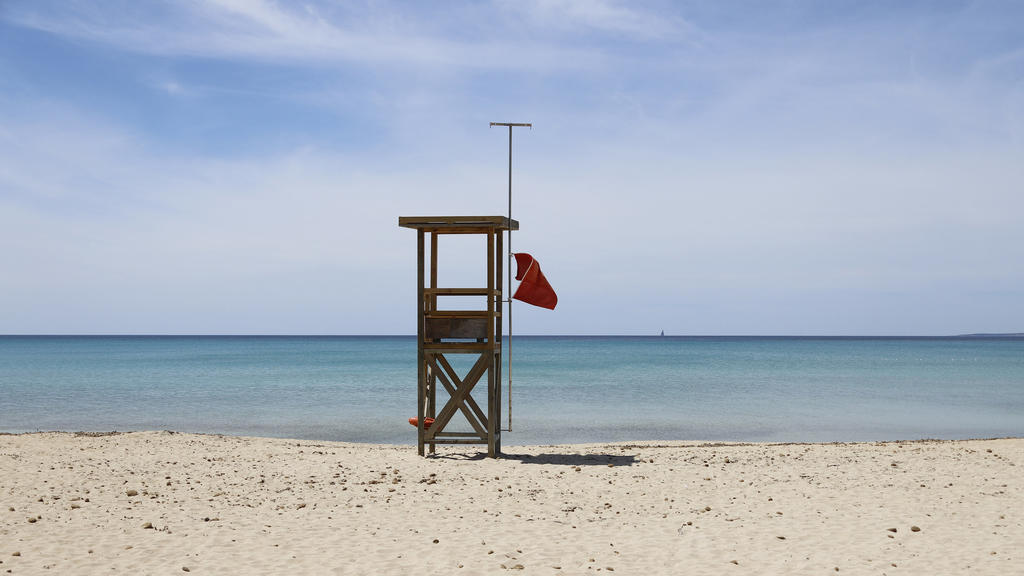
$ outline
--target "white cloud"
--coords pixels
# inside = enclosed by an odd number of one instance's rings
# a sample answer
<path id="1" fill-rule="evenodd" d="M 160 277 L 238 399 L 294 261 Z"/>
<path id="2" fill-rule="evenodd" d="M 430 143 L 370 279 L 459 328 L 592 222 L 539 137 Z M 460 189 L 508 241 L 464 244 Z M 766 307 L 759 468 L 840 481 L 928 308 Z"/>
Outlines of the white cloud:
<path id="1" fill-rule="evenodd" d="M 367 13 L 352 10 L 327 17 L 310 5 L 301 5 L 219 0 L 215 2 L 172 3 L 164 7 L 166 14 L 160 19 L 140 17 L 110 4 L 82 7 L 74 12 L 44 5 L 26 4 L 9 7 L 7 18 L 19 25 L 63 36 L 111 45 L 120 49 L 149 54 L 194 57 L 244 59 L 318 65 L 338 63 L 388 64 L 410 66 L 442 66 L 473 69 L 485 68 L 542 70 L 587 68 L 598 65 L 601 59 L 596 52 L 543 42 L 515 43 L 491 35 L 475 41 L 421 29 L 414 18 L 384 18 L 381 14 L 402 9 L 380 6 Z"/>
<path id="2" fill-rule="evenodd" d="M 498 4 L 508 12 L 522 14 L 531 25 L 542 28 L 560 30 L 581 29 L 600 32 L 608 32 L 639 40 L 695 40 L 698 35 L 698 30 L 680 17 L 644 11 L 637 2 L 617 2 L 612 0 L 502 0 Z"/>

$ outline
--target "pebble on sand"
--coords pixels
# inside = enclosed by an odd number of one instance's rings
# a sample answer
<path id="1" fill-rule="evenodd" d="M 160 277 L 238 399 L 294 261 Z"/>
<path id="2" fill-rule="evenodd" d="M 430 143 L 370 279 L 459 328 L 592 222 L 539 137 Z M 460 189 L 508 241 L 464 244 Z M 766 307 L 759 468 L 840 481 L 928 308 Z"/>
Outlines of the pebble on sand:
<path id="1" fill-rule="evenodd" d="M 919 526 L 914 525 L 909 529 L 913 532 L 918 532 L 921 530 Z"/>
<path id="2" fill-rule="evenodd" d="M 151 522 L 147 522 L 142 525 L 143 530 L 144 529 L 153 529 L 153 526 Z"/>
<path id="3" fill-rule="evenodd" d="M 130 497 L 135 496 L 139 495 L 138 494 L 137 490 L 131 489 L 130 489 L 126 491 L 126 495 Z"/>

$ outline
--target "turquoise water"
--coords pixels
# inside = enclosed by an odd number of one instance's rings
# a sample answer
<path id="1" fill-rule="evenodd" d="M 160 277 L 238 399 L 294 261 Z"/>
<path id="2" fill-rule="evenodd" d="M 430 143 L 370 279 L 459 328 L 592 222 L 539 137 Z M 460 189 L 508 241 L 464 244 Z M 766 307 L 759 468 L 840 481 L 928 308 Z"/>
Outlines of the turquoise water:
<path id="1" fill-rule="evenodd" d="M 512 431 L 502 435 L 505 445 L 636 440 L 821 441 L 1024 436 L 1024 338 L 979 339 L 961 338 L 563 337 L 516 337 L 513 341 Z M 416 435 L 405 419 L 415 414 L 416 349 L 414 337 L 17 337 L 0 337 L 0 431 L 69 430 L 101 431 L 151 429 L 383 443 L 413 443 Z"/>

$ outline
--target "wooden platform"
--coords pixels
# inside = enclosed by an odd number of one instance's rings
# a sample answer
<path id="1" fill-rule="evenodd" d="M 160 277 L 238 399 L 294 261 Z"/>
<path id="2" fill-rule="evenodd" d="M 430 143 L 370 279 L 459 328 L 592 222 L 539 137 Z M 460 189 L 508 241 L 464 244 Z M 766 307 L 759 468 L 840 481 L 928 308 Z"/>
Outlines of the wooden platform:
<path id="1" fill-rule="evenodd" d="M 431 232 L 452 233 L 487 233 L 487 230 L 519 230 L 518 221 L 510 219 L 504 216 L 416 216 L 414 217 L 399 217 L 399 226 Z"/>

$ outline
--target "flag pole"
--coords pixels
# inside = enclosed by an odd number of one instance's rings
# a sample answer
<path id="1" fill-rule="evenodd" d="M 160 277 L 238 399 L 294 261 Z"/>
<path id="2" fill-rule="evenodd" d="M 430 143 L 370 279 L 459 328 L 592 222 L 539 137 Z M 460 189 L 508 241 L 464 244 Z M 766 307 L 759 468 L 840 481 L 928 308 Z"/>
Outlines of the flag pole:
<path id="1" fill-rule="evenodd" d="M 507 123 L 491 122 L 489 126 L 508 126 L 508 218 L 509 222 L 508 237 L 508 253 L 507 257 L 508 263 L 508 298 L 504 301 L 508 303 L 507 321 L 508 327 L 508 358 L 507 362 L 508 402 L 508 427 L 507 431 L 511 432 L 512 412 L 511 402 L 512 388 L 511 352 L 512 336 L 512 261 L 513 254 L 511 238 L 512 234 L 511 224 L 512 218 L 512 127 L 529 127 L 532 131 L 532 123 Z"/>

